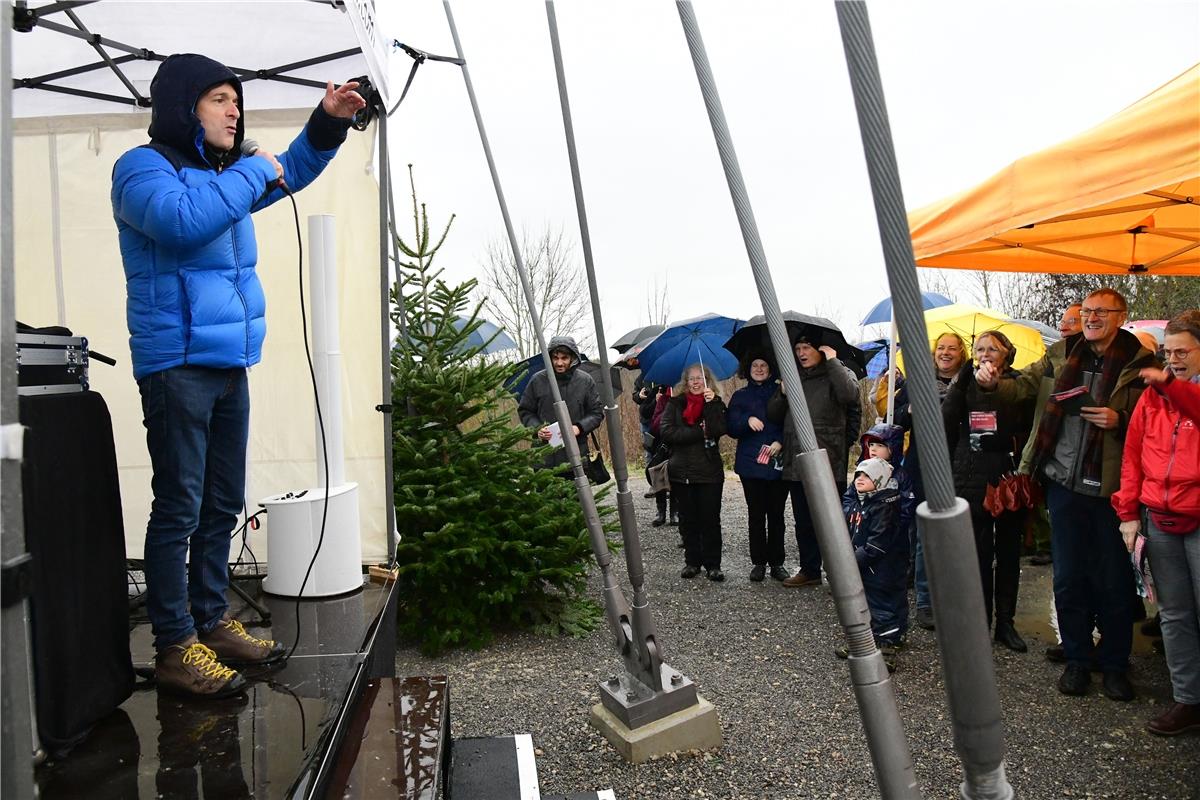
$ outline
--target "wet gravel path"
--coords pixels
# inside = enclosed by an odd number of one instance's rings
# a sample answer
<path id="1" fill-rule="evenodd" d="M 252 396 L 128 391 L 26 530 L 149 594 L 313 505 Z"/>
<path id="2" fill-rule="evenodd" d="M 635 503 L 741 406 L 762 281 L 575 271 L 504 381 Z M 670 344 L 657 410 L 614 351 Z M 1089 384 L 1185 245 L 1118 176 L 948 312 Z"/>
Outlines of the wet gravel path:
<path id="1" fill-rule="evenodd" d="M 723 509 L 726 583 L 679 579 L 682 560 L 677 527 L 650 528 L 654 502 L 643 498 L 644 481 L 631 480 L 643 540 L 648 588 L 667 662 L 697 682 L 700 693 L 717 707 L 725 741 L 719 750 L 672 755 L 639 765 L 627 764 L 588 722 L 588 708 L 599 700 L 596 684 L 620 666 L 605 629 L 581 639 L 547 639 L 527 634 L 506 635 L 484 651 L 459 651 L 431 660 L 403 641 L 397 659 L 400 674 L 448 674 L 450 681 L 451 715 L 454 737 L 529 733 L 533 736 L 543 794 L 612 788 L 621 800 L 636 798 L 873 798 L 878 796 L 846 665 L 831 653 L 840 640 L 840 629 L 827 588 L 786 589 L 773 581 L 749 583 L 744 500 L 735 477 L 726 482 Z M 1023 566 L 1018 625 L 1031 647 L 1025 655 L 997 648 L 993 652 L 1004 713 L 1009 778 L 1020 798 L 1200 798 L 1200 735 L 1163 739 L 1145 733 L 1142 725 L 1171 699 L 1166 665 L 1142 635 L 1136 634 L 1132 678 L 1140 697 L 1131 704 L 1112 702 L 1099 693 L 1097 679 L 1089 696 L 1069 699 L 1054 688 L 1061 668 L 1044 660 L 1043 650 L 1054 641 L 1047 621 L 1051 567 Z M 927 798 L 957 798 L 962 769 L 953 748 L 934 634 L 913 627 L 892 680 L 920 785 Z M 795 544 L 790 523 L 787 536 L 789 565 L 795 566 Z M 597 575 L 592 576 L 593 596 L 600 597 Z M 624 586 L 624 559 L 615 560 Z"/>

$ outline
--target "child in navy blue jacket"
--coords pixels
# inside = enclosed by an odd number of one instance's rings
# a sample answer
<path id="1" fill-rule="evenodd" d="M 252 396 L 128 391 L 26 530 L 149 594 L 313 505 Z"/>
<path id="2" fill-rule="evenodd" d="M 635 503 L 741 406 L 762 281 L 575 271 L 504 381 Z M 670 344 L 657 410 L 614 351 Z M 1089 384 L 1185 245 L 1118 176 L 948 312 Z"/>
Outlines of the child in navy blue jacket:
<path id="1" fill-rule="evenodd" d="M 908 538 L 910 550 L 914 542 L 916 511 L 917 502 L 912 479 L 909 473 L 902 465 L 905 429 L 898 425 L 878 422 L 862 435 L 860 462 L 872 457 L 880 458 L 888 462 L 892 468 L 891 479 L 900 495 L 899 527 Z"/>
<path id="2" fill-rule="evenodd" d="M 872 632 L 890 670 L 894 669 L 894 653 L 903 643 L 907 628 L 907 594 L 906 581 L 908 554 L 908 539 L 900 524 L 901 494 L 893 479 L 893 469 L 890 463 L 880 458 L 868 458 L 858 464 L 853 482 L 843 497 L 843 509 L 870 612 Z"/>

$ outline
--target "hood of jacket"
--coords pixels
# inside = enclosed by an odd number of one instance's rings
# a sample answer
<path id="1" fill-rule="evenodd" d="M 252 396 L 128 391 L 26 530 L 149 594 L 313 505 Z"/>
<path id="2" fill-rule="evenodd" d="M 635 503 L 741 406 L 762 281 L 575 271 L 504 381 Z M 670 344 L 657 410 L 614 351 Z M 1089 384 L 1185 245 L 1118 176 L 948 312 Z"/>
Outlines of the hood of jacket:
<path id="1" fill-rule="evenodd" d="M 226 66 L 203 55 L 186 53 L 172 55 L 162 62 L 151 83 L 150 90 L 152 114 L 148 133 L 152 141 L 175 149 L 187 160 L 208 167 L 216 167 L 208 156 L 212 149 L 206 149 L 202 125 L 195 112 L 195 106 L 204 93 L 215 86 L 225 83 L 231 84 L 236 89 L 238 109 L 244 112 L 242 85 L 237 76 Z M 238 117 L 234 145 L 228 156 L 228 164 L 240 157 L 240 148 L 245 136 L 244 113 Z"/>
<path id="2" fill-rule="evenodd" d="M 866 458 L 868 452 L 867 447 L 870 440 L 879 440 L 889 448 L 890 454 L 888 461 L 895 467 L 901 464 L 903 452 L 904 429 L 898 425 L 883 423 L 877 423 L 865 432 L 860 439 L 862 458 Z"/>
<path id="3" fill-rule="evenodd" d="M 548 352 L 552 354 L 555 350 L 562 349 L 568 350 L 572 355 L 572 362 L 569 368 L 561 375 L 555 375 L 560 382 L 569 378 L 578 367 L 581 362 L 581 357 L 580 350 L 574 338 L 567 336 L 556 336 L 551 338 L 547 346 Z"/>

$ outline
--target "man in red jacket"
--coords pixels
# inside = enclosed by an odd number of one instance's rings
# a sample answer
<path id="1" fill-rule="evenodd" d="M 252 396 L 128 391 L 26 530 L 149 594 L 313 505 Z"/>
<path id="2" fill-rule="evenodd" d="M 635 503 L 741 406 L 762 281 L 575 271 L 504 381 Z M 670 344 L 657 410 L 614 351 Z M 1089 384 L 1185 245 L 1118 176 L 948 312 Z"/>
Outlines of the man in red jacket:
<path id="1" fill-rule="evenodd" d="M 1144 534 L 1159 602 L 1164 648 L 1172 681 L 1174 702 L 1165 712 L 1147 722 L 1147 730 L 1158 735 L 1173 735 L 1200 728 L 1200 547 L 1200 310 L 1189 310 L 1177 316 L 1167 325 L 1165 350 L 1169 369 L 1147 368 L 1140 373 L 1150 387 L 1141 396 L 1129 422 L 1122 464 L 1120 488 L 1111 499 L 1127 549 L 1133 552 L 1137 537 Z"/>

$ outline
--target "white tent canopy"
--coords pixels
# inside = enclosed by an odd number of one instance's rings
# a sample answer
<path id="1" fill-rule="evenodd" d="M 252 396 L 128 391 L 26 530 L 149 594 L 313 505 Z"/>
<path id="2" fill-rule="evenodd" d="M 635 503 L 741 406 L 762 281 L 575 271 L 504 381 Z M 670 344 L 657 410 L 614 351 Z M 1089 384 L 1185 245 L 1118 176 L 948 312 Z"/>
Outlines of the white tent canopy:
<path id="1" fill-rule="evenodd" d="M 341 81 L 368 72 L 362 54 L 323 59 L 359 47 L 349 15 L 326 1 L 193 2 L 97 2 L 49 14 L 28 32 L 12 32 L 12 75 L 17 82 L 99 63 L 102 67 L 45 81 L 75 91 L 123 98 L 123 103 L 33 87 L 13 91 L 14 257 L 17 319 L 34 326 L 61 324 L 88 338 L 91 347 L 119 360 L 115 369 L 93 361 L 90 384 L 105 397 L 113 417 L 128 553 L 140 558 L 150 501 L 150 470 L 137 387 L 132 378 L 126 331 L 124 279 L 109 197 L 112 164 L 124 151 L 147 141 L 148 111 L 135 105 L 134 94 L 145 95 L 159 61 L 144 59 L 143 48 L 160 58 L 175 52 L 201 52 L 237 69 L 272 73 L 279 67 L 315 59 L 322 62 L 288 71 L 284 80 L 244 77 L 247 134 L 273 153 L 285 149 L 321 98 L 324 89 L 289 81 Z M 386 559 L 385 505 L 392 493 L 384 484 L 382 416 L 374 410 L 382 395 L 380 362 L 378 185 L 373 175 L 374 133 L 354 131 L 322 178 L 296 197 L 303 232 L 310 214 L 333 214 L 337 220 L 339 307 L 347 480 L 359 482 L 364 561 Z M 250 372 L 252 410 L 247 499 L 250 510 L 265 496 L 316 485 L 312 389 L 301 336 L 296 237 L 291 204 L 284 201 L 256 215 L 260 274 L 268 299 L 268 333 L 261 363 Z M 117 65 L 120 77 L 88 41 L 49 29 L 48 22 L 97 35 L 107 57 L 136 56 Z M 249 540 L 259 562 L 266 558 L 265 528 Z M 29 4 L 36 10 L 78 4 Z"/>

